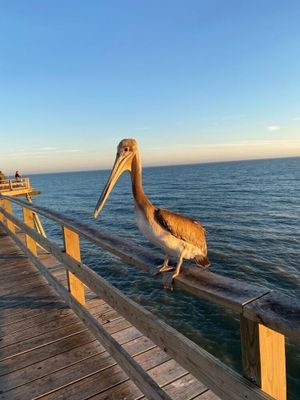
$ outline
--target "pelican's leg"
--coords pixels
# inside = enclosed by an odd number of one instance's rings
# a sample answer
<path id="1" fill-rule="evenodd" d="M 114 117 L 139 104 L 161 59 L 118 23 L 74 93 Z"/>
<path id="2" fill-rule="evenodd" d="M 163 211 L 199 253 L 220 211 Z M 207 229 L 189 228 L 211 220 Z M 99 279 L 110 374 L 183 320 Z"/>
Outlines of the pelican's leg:
<path id="1" fill-rule="evenodd" d="M 174 274 L 173 274 L 171 278 L 171 276 L 167 277 L 164 281 L 164 288 L 168 289 L 173 290 L 173 286 L 172 286 L 174 278 L 178 276 L 180 272 L 181 267 L 183 262 L 183 257 L 181 254 L 180 256 L 177 263 Z M 169 274 L 167 275 L 172 275 L 170 274 Z"/>
<path id="2" fill-rule="evenodd" d="M 183 257 L 181 254 L 180 256 L 177 263 L 175 271 L 172 277 L 172 279 L 173 279 L 179 275 L 180 271 L 183 261 Z"/>

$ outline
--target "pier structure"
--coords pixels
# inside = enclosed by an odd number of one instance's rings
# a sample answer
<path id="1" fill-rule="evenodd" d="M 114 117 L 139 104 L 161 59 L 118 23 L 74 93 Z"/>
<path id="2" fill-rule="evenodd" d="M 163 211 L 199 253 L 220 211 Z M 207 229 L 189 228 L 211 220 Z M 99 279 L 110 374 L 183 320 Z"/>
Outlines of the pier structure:
<path id="1" fill-rule="evenodd" d="M 31 187 L 30 180 L 29 178 L 22 178 L 18 179 L 14 179 L 2 180 L 0 182 L 0 193 L 4 194 L 7 196 L 13 196 L 17 197 L 24 196 L 28 198 L 28 196 L 38 195 L 42 193 L 41 192 Z"/>
<path id="2" fill-rule="evenodd" d="M 296 341 L 300 339 L 300 305 L 288 296 L 261 286 L 250 284 L 185 265 L 181 273 L 174 281 L 174 290 L 184 290 L 192 295 L 214 302 L 238 315 L 240 319 L 241 343 L 244 372 L 243 376 L 238 373 L 125 295 L 81 261 L 80 241 L 84 239 L 147 273 L 151 273 L 154 265 L 158 264 L 157 254 L 136 244 L 70 217 L 2 193 L 0 197 L 0 271 L 1 275 L 0 296 L 0 399 L 81 399 L 118 399 L 239 400 L 287 400 L 286 380 L 285 335 Z M 41 215 L 59 225 L 62 233 L 61 244 L 47 238 L 37 230 L 34 220 L 34 214 Z M 12 203 L 23 211 L 22 221 L 13 211 Z"/>

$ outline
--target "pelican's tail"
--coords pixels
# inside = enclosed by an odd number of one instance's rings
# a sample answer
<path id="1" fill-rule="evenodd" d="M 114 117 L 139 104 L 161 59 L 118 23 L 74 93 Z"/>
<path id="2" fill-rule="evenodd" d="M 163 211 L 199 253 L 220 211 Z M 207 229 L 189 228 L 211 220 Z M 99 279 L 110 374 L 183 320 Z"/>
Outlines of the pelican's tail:
<path id="1" fill-rule="evenodd" d="M 202 269 L 206 269 L 210 267 L 210 262 L 207 256 L 198 255 L 194 257 L 197 266 Z"/>

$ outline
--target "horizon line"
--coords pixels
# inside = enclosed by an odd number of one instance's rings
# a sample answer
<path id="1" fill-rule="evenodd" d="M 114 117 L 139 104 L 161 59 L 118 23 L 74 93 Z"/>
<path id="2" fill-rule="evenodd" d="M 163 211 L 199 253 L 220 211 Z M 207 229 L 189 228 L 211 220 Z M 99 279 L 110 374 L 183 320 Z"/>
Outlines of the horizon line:
<path id="1" fill-rule="evenodd" d="M 271 160 L 300 158 L 300 155 L 298 156 L 273 157 L 252 158 L 233 160 L 218 160 L 212 161 L 196 162 L 172 164 L 167 164 L 151 165 L 147 164 L 143 165 L 143 168 L 151 168 L 168 167 L 196 165 L 216 164 L 227 163 L 241 162 L 252 161 L 256 161 Z M 51 174 L 70 173 L 85 172 L 89 172 L 102 171 L 111 170 L 112 167 L 103 167 L 105 168 L 93 169 L 70 170 L 60 171 L 55 171 L 35 172 L 31 172 L 25 175 L 36 175 Z"/>

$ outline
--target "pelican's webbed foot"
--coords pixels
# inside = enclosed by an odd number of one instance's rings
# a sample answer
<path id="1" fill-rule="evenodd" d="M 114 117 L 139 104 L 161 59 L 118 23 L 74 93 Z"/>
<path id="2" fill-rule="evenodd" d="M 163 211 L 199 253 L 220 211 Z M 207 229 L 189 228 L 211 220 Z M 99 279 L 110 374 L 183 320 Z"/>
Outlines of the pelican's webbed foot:
<path id="1" fill-rule="evenodd" d="M 163 264 L 156 267 L 154 269 L 151 273 L 153 276 L 157 275 L 163 272 L 166 272 L 173 271 L 175 267 L 169 266 L 169 258 L 170 257 L 166 256 L 165 257 Z"/>

